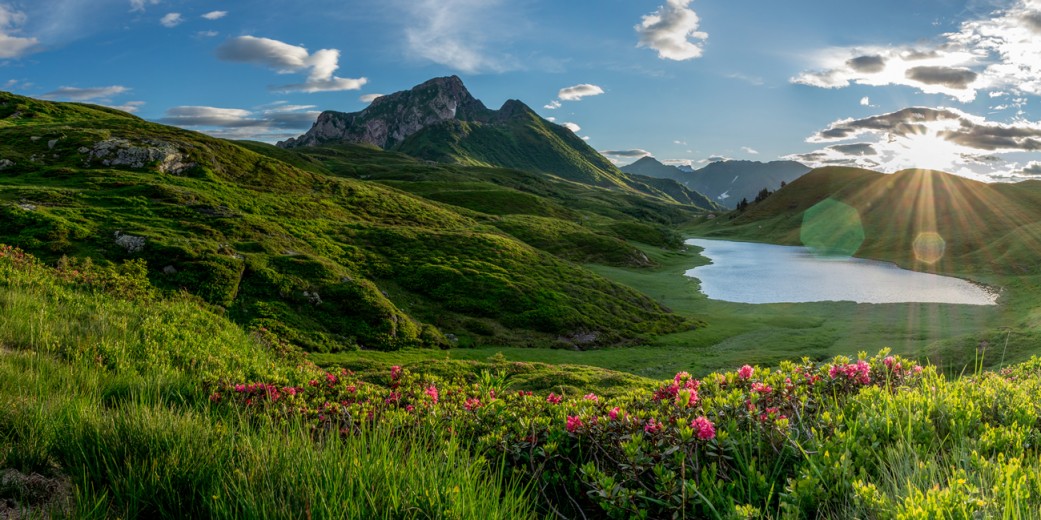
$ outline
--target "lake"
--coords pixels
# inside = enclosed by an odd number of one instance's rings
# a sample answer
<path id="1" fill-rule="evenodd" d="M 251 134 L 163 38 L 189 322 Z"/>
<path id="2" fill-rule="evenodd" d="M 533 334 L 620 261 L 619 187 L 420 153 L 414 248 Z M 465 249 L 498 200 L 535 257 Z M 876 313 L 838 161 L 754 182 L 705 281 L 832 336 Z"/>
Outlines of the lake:
<path id="1" fill-rule="evenodd" d="M 813 302 L 824 301 L 852 301 L 860 303 L 888 303 L 929 302 L 976 305 L 996 305 L 997 292 L 962 279 L 906 270 L 887 262 L 845 257 L 818 257 L 804 247 L 701 239 L 690 239 L 685 243 L 705 249 L 700 254 L 712 260 L 711 264 L 690 269 L 684 274 L 701 280 L 701 291 L 711 299 L 743 303 Z"/>

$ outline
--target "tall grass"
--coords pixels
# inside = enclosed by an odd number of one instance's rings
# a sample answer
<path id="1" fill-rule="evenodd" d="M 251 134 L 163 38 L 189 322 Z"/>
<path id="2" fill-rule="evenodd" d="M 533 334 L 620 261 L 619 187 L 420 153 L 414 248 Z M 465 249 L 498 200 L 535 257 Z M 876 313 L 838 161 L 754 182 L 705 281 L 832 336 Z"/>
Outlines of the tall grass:
<path id="1" fill-rule="evenodd" d="M 502 462 L 472 454 L 460 440 L 440 432 L 402 434 L 380 427 L 353 437 L 316 436 L 307 424 L 272 421 L 209 404 L 207 380 L 302 377 L 312 368 L 280 365 L 279 359 L 232 324 L 187 300 L 149 302 L 147 306 L 66 285 L 39 267 L 12 269 L 0 259 L 0 414 L 0 469 L 72 480 L 71 506 L 60 500 L 19 504 L 31 516 L 52 512 L 82 518 L 531 518 L 535 507 L 522 486 L 504 472 Z M 0 499 L 21 500 L 0 489 Z"/>

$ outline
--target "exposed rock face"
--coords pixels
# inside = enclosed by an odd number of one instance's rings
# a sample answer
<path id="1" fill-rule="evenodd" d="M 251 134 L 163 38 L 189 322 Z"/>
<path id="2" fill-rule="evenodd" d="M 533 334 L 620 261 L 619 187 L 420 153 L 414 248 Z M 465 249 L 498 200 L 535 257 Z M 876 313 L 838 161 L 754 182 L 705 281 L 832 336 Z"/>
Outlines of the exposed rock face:
<path id="1" fill-rule="evenodd" d="M 87 150 L 90 160 L 99 160 L 104 166 L 124 166 L 134 168 L 143 168 L 157 162 L 157 168 L 161 173 L 180 174 L 196 165 L 186 160 L 185 154 L 179 151 L 177 147 L 170 143 L 162 141 L 145 141 L 143 146 L 136 146 L 126 139 L 115 138 L 95 143 L 92 150 Z"/>
<path id="2" fill-rule="evenodd" d="M 8 159 L 0 159 L 0 171 L 14 166 L 15 164 L 14 162 Z"/>
<path id="3" fill-rule="evenodd" d="M 475 121 L 487 120 L 493 113 L 471 95 L 457 76 L 432 79 L 410 90 L 379 97 L 361 112 L 349 113 L 330 111 L 323 112 L 309 131 L 300 137 L 277 143 L 279 147 L 288 148 L 318 145 L 331 142 L 342 142 L 373 145 L 388 149 L 426 127 L 452 119 Z"/>

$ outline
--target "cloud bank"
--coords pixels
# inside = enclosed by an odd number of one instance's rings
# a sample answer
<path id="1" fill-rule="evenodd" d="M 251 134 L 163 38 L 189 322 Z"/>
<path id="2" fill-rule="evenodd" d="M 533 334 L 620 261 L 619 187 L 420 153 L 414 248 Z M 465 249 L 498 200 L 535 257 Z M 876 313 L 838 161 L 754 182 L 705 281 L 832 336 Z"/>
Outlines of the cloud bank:
<path id="1" fill-rule="evenodd" d="M 7 5 L 0 4 L 0 59 L 17 58 L 29 53 L 39 42 L 36 38 L 15 36 L 19 31 L 21 26 L 28 20 L 23 12 L 15 10 Z"/>

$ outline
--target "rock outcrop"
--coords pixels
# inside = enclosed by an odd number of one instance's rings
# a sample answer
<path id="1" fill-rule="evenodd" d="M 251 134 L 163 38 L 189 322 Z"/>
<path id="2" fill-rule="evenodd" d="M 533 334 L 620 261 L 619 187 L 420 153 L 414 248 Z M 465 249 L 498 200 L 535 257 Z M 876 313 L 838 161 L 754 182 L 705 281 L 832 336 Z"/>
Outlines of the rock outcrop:
<path id="1" fill-rule="evenodd" d="M 409 90 L 383 96 L 376 99 L 365 109 L 359 112 L 349 113 L 326 111 L 322 113 L 309 131 L 302 136 L 278 143 L 279 147 L 288 148 L 318 145 L 333 142 L 341 142 L 374 145 L 384 149 L 388 149 L 403 141 L 409 136 L 427 127 L 449 120 L 483 121 L 491 117 L 491 111 L 471 95 L 457 76 L 432 79 Z"/>
<path id="2" fill-rule="evenodd" d="M 187 161 L 186 156 L 174 144 L 162 141 L 150 140 L 137 146 L 126 139 L 114 138 L 95 143 L 93 149 L 81 148 L 79 152 L 89 154 L 89 160 L 96 160 L 105 166 L 123 166 L 133 168 L 143 168 L 154 165 L 161 173 L 179 174 L 195 166 L 195 163 Z"/>

